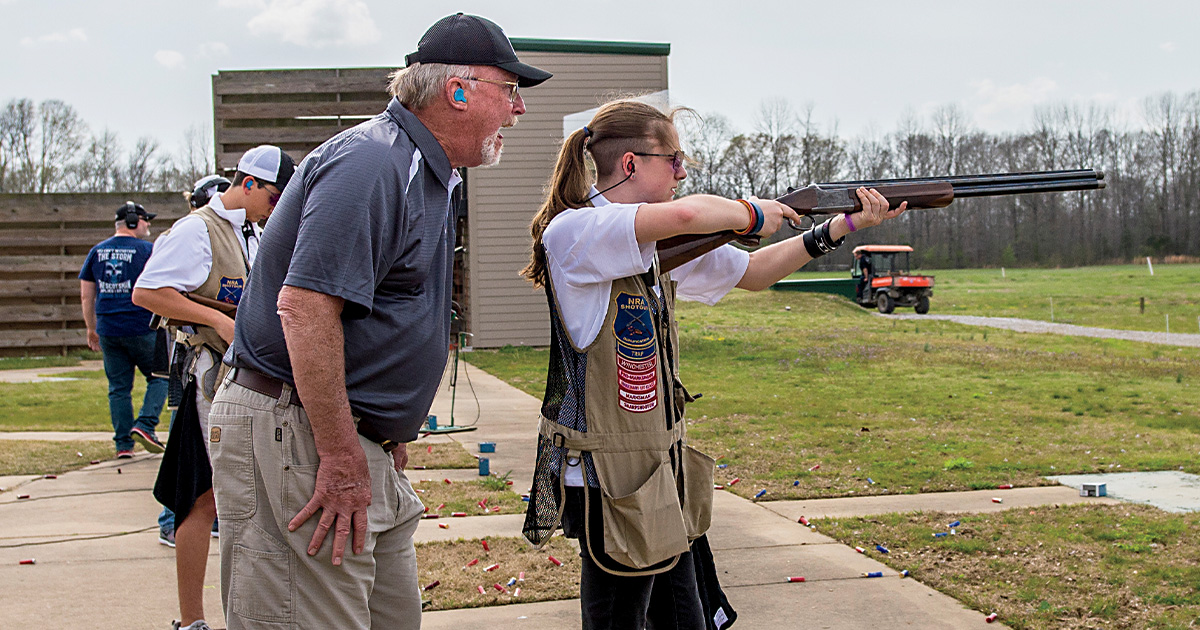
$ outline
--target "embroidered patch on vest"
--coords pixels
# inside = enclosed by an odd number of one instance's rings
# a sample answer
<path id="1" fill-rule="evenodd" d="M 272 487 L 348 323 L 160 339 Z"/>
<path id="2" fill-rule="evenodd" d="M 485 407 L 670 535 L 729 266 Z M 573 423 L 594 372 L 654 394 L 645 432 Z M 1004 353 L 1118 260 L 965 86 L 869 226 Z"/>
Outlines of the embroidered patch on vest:
<path id="1" fill-rule="evenodd" d="M 241 298 L 244 286 L 244 278 L 234 278 L 223 276 L 220 279 L 220 287 L 216 299 L 220 301 L 235 305 L 239 303 Z"/>
<path id="2" fill-rule="evenodd" d="M 616 297 L 616 314 L 613 331 L 615 336 L 618 383 L 618 403 L 621 408 L 634 413 L 644 413 L 657 408 L 657 347 L 651 311 L 645 297 L 621 292 Z"/>

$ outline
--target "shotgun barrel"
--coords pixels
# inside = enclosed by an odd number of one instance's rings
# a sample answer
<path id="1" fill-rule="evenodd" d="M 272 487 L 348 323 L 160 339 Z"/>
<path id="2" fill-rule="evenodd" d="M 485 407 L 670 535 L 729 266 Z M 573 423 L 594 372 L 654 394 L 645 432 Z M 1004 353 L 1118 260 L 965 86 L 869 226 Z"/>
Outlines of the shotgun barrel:
<path id="1" fill-rule="evenodd" d="M 888 199 L 890 208 L 895 209 L 907 201 L 909 209 L 945 208 L 956 198 L 1096 190 L 1105 188 L 1104 173 L 1093 169 L 1070 170 L 851 181 L 814 184 L 798 189 L 791 189 L 777 200 L 803 215 L 843 213 L 850 214 L 863 210 L 856 192 L 858 187 L 874 188 Z M 750 246 L 759 244 L 757 236 L 746 237 L 727 231 L 711 234 L 681 235 L 658 241 L 657 246 L 661 269 L 668 271 L 734 240 Z"/>

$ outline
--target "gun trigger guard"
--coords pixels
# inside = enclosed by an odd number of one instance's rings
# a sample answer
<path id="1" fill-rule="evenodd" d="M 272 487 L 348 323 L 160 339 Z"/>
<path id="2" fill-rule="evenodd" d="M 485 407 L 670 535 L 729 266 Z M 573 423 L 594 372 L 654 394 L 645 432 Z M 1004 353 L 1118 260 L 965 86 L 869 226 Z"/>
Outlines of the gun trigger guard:
<path id="1" fill-rule="evenodd" d="M 789 218 L 788 223 L 791 228 L 797 231 L 804 231 L 811 228 L 815 223 L 815 221 L 811 215 L 803 215 L 800 223 Z M 802 222 L 804 218 L 808 218 L 810 222 L 808 226 L 804 226 Z"/>

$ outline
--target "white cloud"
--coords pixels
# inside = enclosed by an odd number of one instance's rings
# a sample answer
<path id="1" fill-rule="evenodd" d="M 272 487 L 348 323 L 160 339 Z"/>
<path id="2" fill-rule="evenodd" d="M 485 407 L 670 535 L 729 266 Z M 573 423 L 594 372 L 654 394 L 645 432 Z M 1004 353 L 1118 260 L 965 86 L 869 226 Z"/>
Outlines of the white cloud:
<path id="1" fill-rule="evenodd" d="M 246 23 L 249 30 L 254 36 L 269 37 L 300 46 L 319 48 L 330 46 L 359 45 L 372 43 L 379 40 L 381 35 L 371 16 L 369 6 L 362 0 L 218 0 L 219 7 L 258 12 Z"/>
<path id="2" fill-rule="evenodd" d="M 162 66 L 169 69 L 178 69 L 184 67 L 185 63 L 185 58 L 183 54 L 177 51 L 171 50 L 159 50 L 154 53 L 154 60 Z"/>
<path id="3" fill-rule="evenodd" d="M 1004 86 L 997 85 L 989 79 L 973 82 L 969 85 L 975 89 L 974 100 L 975 104 L 973 108 L 978 115 L 985 118 L 1017 110 L 1025 110 L 1035 105 L 1045 102 L 1058 87 L 1054 81 L 1045 77 L 1038 77 L 1027 83 L 1020 83 Z"/>
<path id="4" fill-rule="evenodd" d="M 1173 52 L 1177 47 L 1174 42 L 1165 42 L 1159 45 L 1159 47 L 1162 50 L 1168 52 Z"/>
<path id="5" fill-rule="evenodd" d="M 210 58 L 228 56 L 230 52 L 229 46 L 222 42 L 215 41 L 213 42 L 207 42 L 203 43 L 199 46 L 198 53 L 200 57 Z"/>
<path id="6" fill-rule="evenodd" d="M 67 31 L 59 31 L 36 37 L 25 37 L 20 40 L 20 45 L 28 47 L 43 44 L 59 44 L 73 42 L 87 42 L 87 35 L 83 28 L 73 28 Z"/>

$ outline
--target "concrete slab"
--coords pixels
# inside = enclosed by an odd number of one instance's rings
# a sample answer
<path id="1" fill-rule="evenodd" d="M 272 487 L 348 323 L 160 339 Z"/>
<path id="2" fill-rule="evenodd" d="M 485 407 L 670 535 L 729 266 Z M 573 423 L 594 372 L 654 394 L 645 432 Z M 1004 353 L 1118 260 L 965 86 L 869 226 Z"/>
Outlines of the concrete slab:
<path id="1" fill-rule="evenodd" d="M 882 495 L 865 497 L 765 502 L 758 504 L 793 521 L 802 516 L 812 519 L 863 516 L 888 513 L 920 511 L 970 512 L 978 513 L 995 512 L 1013 508 L 1055 504 L 1094 503 L 1117 503 L 1112 499 L 1079 497 L 1078 492 L 1059 486 L 1045 487 L 898 495 Z M 992 498 L 1002 498 L 1002 503 L 992 503 Z"/>
<path id="2" fill-rule="evenodd" d="M 884 576 L 897 577 L 897 572 L 871 558 L 841 544 L 818 544 L 814 545 L 785 545 L 777 547 L 763 547 L 751 549 L 727 549 L 714 551 L 715 565 L 721 573 L 719 578 L 723 587 L 785 584 L 788 577 L 803 577 L 809 582 L 834 580 L 863 579 L 862 574 L 870 572 L 882 572 Z"/>
<path id="3" fill-rule="evenodd" d="M 472 454 L 479 454 L 478 442 L 496 442 L 496 452 L 482 455 L 490 459 L 490 469 L 495 474 L 502 475 L 511 471 L 510 478 L 518 492 L 523 492 L 532 485 L 532 476 L 535 459 L 540 400 L 510 386 L 506 383 L 460 360 L 457 384 L 458 389 L 454 406 L 455 424 L 459 426 L 475 425 L 476 431 L 450 434 L 451 438 L 460 443 Z M 448 424 L 450 415 L 450 399 L 447 373 L 438 396 L 429 412 L 438 416 L 440 426 Z"/>
<path id="4" fill-rule="evenodd" d="M 912 580 L 892 578 L 866 579 L 861 579 L 807 583 L 733 587 L 725 591 L 731 605 L 739 614 L 735 628 L 798 628 L 829 630 L 861 630 L 865 628 L 918 628 L 922 630 L 961 630 L 965 628 L 985 627 L 983 613 L 965 608 L 955 600 Z M 998 623 L 987 628 L 1007 627 Z"/>
<path id="5" fill-rule="evenodd" d="M 580 604 L 579 599 L 545 602 L 526 604 L 514 604 L 492 607 L 431 612 L 422 615 L 422 629 L 427 630 L 456 630 L 486 628 L 490 630 L 501 630 L 510 628 L 524 630 L 560 630 L 581 627 Z"/>
<path id="6" fill-rule="evenodd" d="M 481 538 L 492 536 L 513 537 L 521 537 L 521 530 L 525 514 L 513 514 L 503 515 L 499 514 L 492 516 L 475 516 L 454 518 L 447 515 L 443 518 L 424 520 L 420 522 L 414 538 L 414 542 L 423 542 Z M 440 528 L 437 523 L 444 523 L 450 526 L 448 530 Z"/>
<path id="7" fill-rule="evenodd" d="M 0 440 L 26 440 L 49 441 L 113 441 L 113 432 L 77 432 L 55 431 L 30 431 L 28 432 L 0 432 Z"/>
<path id="8" fill-rule="evenodd" d="M 453 481 L 471 481 L 478 480 L 485 477 L 480 476 L 476 468 L 468 469 L 427 469 L 423 470 L 413 469 L 406 469 L 405 473 L 411 483 L 415 483 L 423 481 L 433 481 L 440 482 L 447 478 Z"/>
<path id="9" fill-rule="evenodd" d="M 10 475 L 6 476 L 0 476 L 0 493 L 11 491 L 21 487 L 30 482 L 41 477 L 40 475 Z"/>
<path id="10" fill-rule="evenodd" d="M 782 545 L 829 544 L 837 542 L 830 538 L 816 533 L 764 507 L 765 504 L 755 504 L 730 493 L 718 491 L 714 494 L 714 517 L 708 534 L 710 545 L 714 551 L 728 549 L 776 548 Z"/>
<path id="11" fill-rule="evenodd" d="M 1111 499 L 1117 499 L 1128 502 L 1152 505 L 1166 511 L 1179 513 L 1200 511 L 1200 476 L 1179 471 L 1151 471 L 1139 472 L 1052 476 L 1047 478 L 1069 486 L 1077 494 L 1082 483 L 1105 483 L 1107 487 L 1107 496 Z"/>

